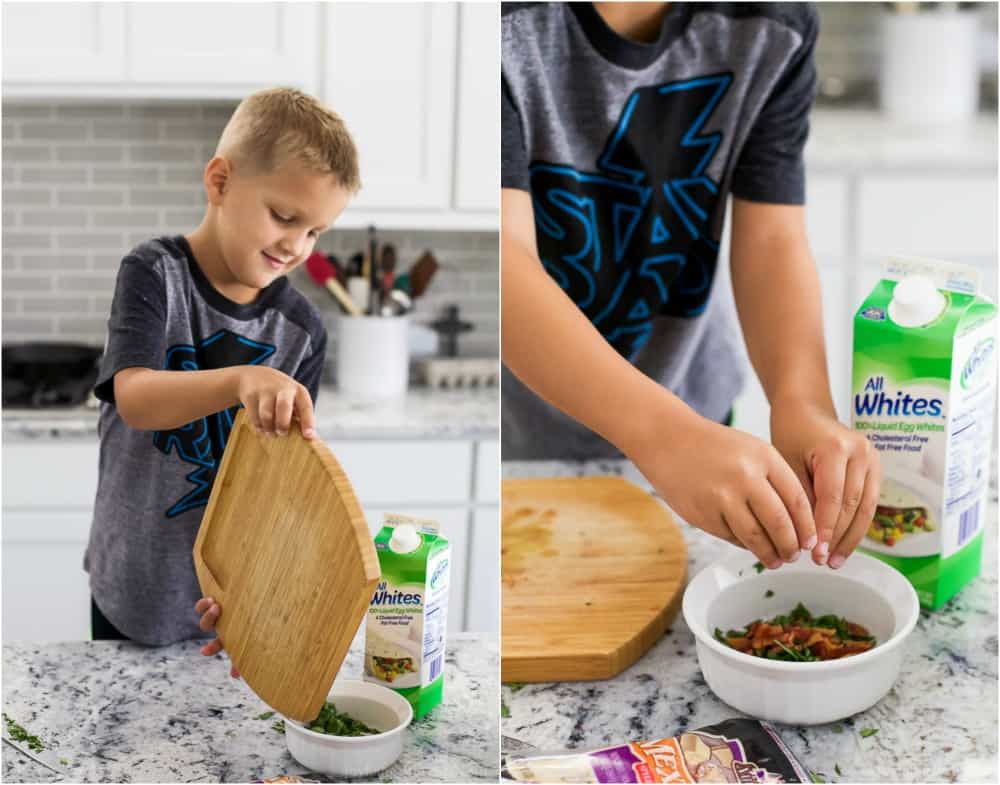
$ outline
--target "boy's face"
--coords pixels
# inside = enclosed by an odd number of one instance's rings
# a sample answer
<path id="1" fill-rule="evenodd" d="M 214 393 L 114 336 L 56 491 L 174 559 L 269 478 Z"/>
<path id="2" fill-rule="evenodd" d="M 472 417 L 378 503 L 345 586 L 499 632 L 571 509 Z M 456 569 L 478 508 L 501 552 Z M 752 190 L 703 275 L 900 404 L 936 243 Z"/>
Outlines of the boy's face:
<path id="1" fill-rule="evenodd" d="M 218 239 L 224 262 L 237 283 L 253 289 L 262 289 L 303 262 L 312 252 L 318 235 L 330 227 L 347 205 L 349 194 L 332 175 L 316 174 L 296 160 L 289 160 L 267 174 L 240 174 L 231 170 L 223 189 L 208 196 L 218 209 Z"/>

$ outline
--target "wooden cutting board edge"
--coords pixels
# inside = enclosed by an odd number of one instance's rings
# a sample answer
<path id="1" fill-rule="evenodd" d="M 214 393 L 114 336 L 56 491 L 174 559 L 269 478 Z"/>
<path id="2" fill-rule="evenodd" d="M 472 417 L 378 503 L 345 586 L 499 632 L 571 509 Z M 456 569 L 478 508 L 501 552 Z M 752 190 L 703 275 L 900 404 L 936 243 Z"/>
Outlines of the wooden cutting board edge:
<path id="1" fill-rule="evenodd" d="M 611 679 L 636 662 L 659 640 L 678 614 L 688 579 L 687 545 L 671 512 L 664 506 L 671 524 L 676 528 L 680 545 L 683 550 L 683 571 L 679 581 L 680 589 L 666 606 L 648 622 L 640 632 L 613 651 L 580 651 L 573 655 L 541 655 L 526 657 L 515 651 L 513 657 L 501 657 L 501 682 L 543 683 L 552 681 L 550 676 L 554 663 L 575 674 L 559 681 L 586 681 Z M 522 478 L 502 482 L 505 487 L 528 487 L 550 483 L 553 479 L 570 480 L 579 478 Z M 624 478 L 616 476 L 587 477 L 601 484 L 638 487 Z M 503 645 L 503 633 L 501 620 L 501 642 Z"/>
<path id="2" fill-rule="evenodd" d="M 682 590 L 674 596 L 673 601 L 658 614 L 632 639 L 624 643 L 617 650 L 606 652 L 593 652 L 581 651 L 575 656 L 568 657 L 561 655 L 548 657 L 543 655 L 527 658 L 501 657 L 501 682 L 538 683 L 553 681 L 548 677 L 555 662 L 566 668 L 569 675 L 559 681 L 586 681 L 611 679 L 639 660 L 663 635 L 679 613 L 688 576 L 686 566 L 681 581 Z M 544 676 L 539 674 L 538 669 L 542 669 Z"/>
<path id="3" fill-rule="evenodd" d="M 325 443 L 319 437 L 306 441 L 325 469 L 338 490 L 347 510 L 359 543 L 367 543 L 368 547 L 361 546 L 363 568 L 366 581 L 365 597 L 360 596 L 351 609 L 351 618 L 357 618 L 358 628 L 363 621 L 381 574 L 378 559 L 365 517 L 355 494 L 341 466 Z M 200 555 L 207 535 L 208 527 L 199 526 L 193 551 L 196 573 L 204 596 L 218 597 L 222 592 L 218 583 Z M 230 431 L 230 437 L 227 447 L 233 447 L 246 435 L 255 435 L 245 413 L 241 407 Z M 332 673 L 328 678 L 331 685 L 346 655 L 350 644 L 349 640 L 343 652 L 332 652 L 330 660 Z M 215 482 L 220 482 L 225 475 L 236 449 L 225 449 Z M 310 706 L 305 712 L 309 716 L 291 717 L 302 721 L 308 721 L 316 717 L 324 700 L 320 700 L 314 708 Z M 214 486 L 203 517 L 209 517 L 213 512 L 218 496 Z M 216 633 L 220 640 L 225 641 L 226 619 L 223 613 L 216 628 Z M 231 660 L 234 667 L 240 670 L 240 657 L 238 653 Z"/>

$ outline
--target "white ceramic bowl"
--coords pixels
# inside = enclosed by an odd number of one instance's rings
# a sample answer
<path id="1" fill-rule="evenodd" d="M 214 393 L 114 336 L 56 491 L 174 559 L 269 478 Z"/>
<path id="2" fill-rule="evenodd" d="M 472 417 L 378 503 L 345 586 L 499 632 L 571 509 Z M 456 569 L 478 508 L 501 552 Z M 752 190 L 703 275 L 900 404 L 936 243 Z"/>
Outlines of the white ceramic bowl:
<path id="1" fill-rule="evenodd" d="M 808 725 L 837 721 L 871 707 L 889 691 L 899 674 L 904 641 L 915 626 L 920 610 L 913 586 L 891 566 L 856 551 L 838 571 L 814 565 L 806 552 L 795 562 L 771 571 L 756 572 L 754 555 L 739 551 L 702 570 L 689 584 L 683 597 L 683 616 L 696 638 L 697 657 L 706 683 L 723 702 L 754 717 L 787 724 Z M 741 629 L 754 620 L 787 613 L 800 601 L 816 616 L 832 613 L 864 626 L 877 638 L 874 649 L 842 659 L 820 662 L 793 662 L 769 660 L 741 653 L 713 639 L 714 629 Z"/>
<path id="2" fill-rule="evenodd" d="M 391 689 L 359 680 L 336 679 L 327 698 L 336 704 L 338 710 L 382 732 L 374 735 L 354 737 L 340 737 L 313 732 L 299 722 L 285 718 L 285 736 L 289 752 L 299 763 L 311 770 L 335 776 L 363 776 L 383 770 L 393 764 L 401 754 L 405 729 L 411 723 L 413 712 L 410 703 Z"/>

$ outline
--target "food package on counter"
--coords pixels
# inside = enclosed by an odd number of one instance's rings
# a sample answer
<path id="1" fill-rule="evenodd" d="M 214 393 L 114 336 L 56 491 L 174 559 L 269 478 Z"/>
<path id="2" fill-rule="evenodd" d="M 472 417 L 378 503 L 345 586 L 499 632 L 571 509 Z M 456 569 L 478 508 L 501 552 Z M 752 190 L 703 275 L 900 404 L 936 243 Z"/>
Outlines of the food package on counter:
<path id="1" fill-rule="evenodd" d="M 371 600 L 366 623 L 364 674 L 365 680 L 394 690 L 411 702 L 416 721 L 442 702 L 443 692 L 450 562 L 450 546 L 436 521 L 386 513 L 383 526 L 374 539 L 382 575 Z"/>
<path id="2" fill-rule="evenodd" d="M 883 264 L 882 278 L 854 316 L 851 427 L 864 435 L 878 452 L 883 476 L 877 509 L 859 549 L 895 567 L 913 584 L 922 607 L 937 610 L 980 573 L 984 551 L 984 530 L 988 515 L 991 446 L 993 442 L 996 383 L 997 306 L 981 294 L 980 275 L 976 269 L 934 260 L 892 257 Z"/>
<path id="3" fill-rule="evenodd" d="M 507 780 L 542 783 L 802 783 L 811 781 L 810 776 L 769 723 L 753 719 L 737 718 L 685 732 L 676 737 L 614 745 L 591 751 L 564 751 L 551 754 L 538 752 L 518 752 L 506 755 L 503 776 Z"/>

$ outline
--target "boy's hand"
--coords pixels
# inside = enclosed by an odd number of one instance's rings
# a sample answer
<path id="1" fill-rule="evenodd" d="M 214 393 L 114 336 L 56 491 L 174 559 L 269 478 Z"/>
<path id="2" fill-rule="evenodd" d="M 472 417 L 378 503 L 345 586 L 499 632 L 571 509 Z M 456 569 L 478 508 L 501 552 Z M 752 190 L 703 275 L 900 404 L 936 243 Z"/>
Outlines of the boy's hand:
<path id="1" fill-rule="evenodd" d="M 771 437 L 774 444 L 798 476 L 815 511 L 818 544 L 813 551 L 813 562 L 839 568 L 863 538 L 874 516 L 880 492 L 881 472 L 878 452 L 863 435 L 844 426 L 831 414 L 822 408 L 801 402 L 771 406 Z"/>
<path id="2" fill-rule="evenodd" d="M 646 442 L 649 447 L 632 452 L 630 457 L 669 505 L 687 522 L 731 543 L 745 547 L 770 569 L 797 560 L 801 549 L 811 549 L 816 543 L 815 527 L 808 499 L 794 473 L 774 447 L 754 437 L 693 415 Z"/>
<path id="3" fill-rule="evenodd" d="M 207 632 L 214 630 L 216 624 L 221 614 L 221 607 L 211 598 L 200 598 L 194 607 L 196 613 L 202 614 L 199 623 L 200 629 Z M 213 656 L 223 649 L 222 641 L 217 637 L 200 648 L 200 653 L 206 656 Z M 231 666 L 230 675 L 234 678 L 239 678 L 240 674 L 235 667 Z"/>
<path id="4" fill-rule="evenodd" d="M 268 435 L 287 435 L 293 417 L 299 421 L 302 434 L 306 439 L 312 439 L 315 433 L 315 421 L 312 401 L 308 391 L 304 386 L 282 372 L 265 366 L 239 366 L 237 394 L 255 428 L 261 433 Z"/>

